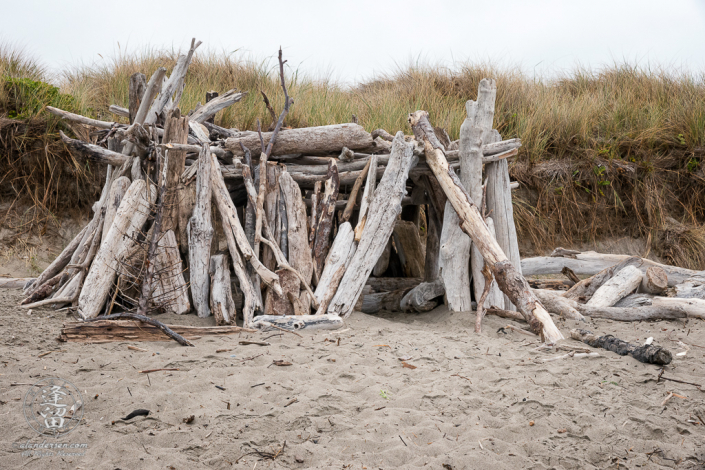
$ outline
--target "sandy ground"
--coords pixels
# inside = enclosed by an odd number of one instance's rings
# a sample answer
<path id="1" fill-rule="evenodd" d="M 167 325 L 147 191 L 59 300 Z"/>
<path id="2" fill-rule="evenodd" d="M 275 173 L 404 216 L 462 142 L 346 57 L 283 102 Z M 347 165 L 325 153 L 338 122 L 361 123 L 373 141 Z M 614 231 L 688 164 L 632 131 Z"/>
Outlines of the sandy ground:
<path id="1" fill-rule="evenodd" d="M 302 337 L 274 332 L 197 340 L 193 349 L 170 342 L 133 343 L 152 352 L 129 351 L 127 342 L 103 344 L 58 343 L 55 339 L 67 315 L 47 310 L 36 310 L 30 315 L 15 306 L 21 297 L 18 290 L 0 290 L 0 423 L 0 468 L 80 468 L 84 469 L 193 468 L 259 469 L 290 468 L 412 469 L 519 468 L 705 468 L 705 425 L 688 422 L 705 418 L 705 393 L 690 385 L 656 382 L 658 368 L 601 350 L 599 358 L 542 361 L 566 352 L 539 351 L 535 337 L 497 330 L 511 322 L 488 316 L 482 336 L 473 333 L 474 313 L 450 314 L 443 307 L 422 315 L 391 314 L 374 317 L 355 312 L 339 332 L 302 332 Z M 61 441 L 87 443 L 84 457 L 27 457 L 12 444 L 43 441 L 26 423 L 21 405 L 29 386 L 24 385 L 52 376 L 68 379 L 82 391 L 85 401 L 84 422 Z M 629 341 L 643 341 L 649 336 L 675 353 L 684 350 L 676 343 L 680 339 L 692 349 L 666 368 L 665 376 L 705 384 L 705 326 L 701 321 L 641 323 L 597 321 L 586 326 L 595 332 L 615 334 Z M 213 318 L 163 316 L 163 322 L 210 325 Z M 125 422 L 118 420 L 137 408 L 149 409 L 152 414 Z M 271 346 L 238 345 L 245 338 L 267 339 Z M 139 369 L 176 368 L 180 371 L 141 374 Z M 660 406 L 670 391 L 688 398 L 675 398 Z M 577 322 L 568 321 L 559 325 L 566 334 Z M 279 358 L 293 363 L 287 367 L 271 365 Z M 398 358 L 407 356 L 413 369 L 404 367 Z M 182 419 L 194 415 L 191 425 Z M 568 339 L 566 345 L 583 346 Z"/>

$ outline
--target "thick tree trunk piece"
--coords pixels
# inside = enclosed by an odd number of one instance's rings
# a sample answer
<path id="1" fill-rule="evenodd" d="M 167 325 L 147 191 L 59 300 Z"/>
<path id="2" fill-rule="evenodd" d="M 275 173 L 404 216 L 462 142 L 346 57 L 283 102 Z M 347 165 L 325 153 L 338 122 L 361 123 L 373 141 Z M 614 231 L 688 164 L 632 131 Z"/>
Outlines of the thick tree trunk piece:
<path id="1" fill-rule="evenodd" d="M 406 277 L 424 277 L 424 271 L 425 251 L 418 232 L 418 228 L 414 222 L 408 221 L 400 220 L 396 222 L 393 233 L 394 242 Z"/>
<path id="2" fill-rule="evenodd" d="M 136 115 L 144 97 L 147 85 L 146 76 L 143 74 L 138 72 L 130 75 L 129 88 L 129 103 L 128 116 L 130 124 L 134 123 Z"/>
<path id="3" fill-rule="evenodd" d="M 350 263 L 341 282 L 342 289 L 339 289 L 327 312 L 345 317 L 350 315 L 376 262 L 384 249 L 384 243 L 392 233 L 396 219 L 401 210 L 401 200 L 405 193 L 409 170 L 415 165 L 416 159 L 413 155 L 413 144 L 405 142 L 403 132 L 399 132 L 394 140 L 390 159 L 384 175 L 375 192 L 375 197 L 370 206 L 366 223 L 357 250 Z"/>
<path id="4" fill-rule="evenodd" d="M 696 298 L 683 298 L 661 297 L 654 297 L 652 303 L 653 307 L 662 309 L 671 308 L 677 308 L 686 313 L 687 316 L 691 318 L 696 318 L 705 319 L 705 300 Z"/>
<path id="5" fill-rule="evenodd" d="M 212 167 L 210 163 L 211 156 L 207 144 L 203 144 L 198 163 L 199 168 L 196 183 L 196 203 L 193 210 L 193 214 L 189 220 L 187 233 L 189 242 L 189 275 L 191 291 L 194 307 L 199 317 L 208 317 L 211 313 L 209 307 L 210 286 L 209 265 L 211 250 L 211 244 L 214 232 L 212 225 L 211 213 L 212 179 L 211 175 Z"/>
<path id="6" fill-rule="evenodd" d="M 266 167 L 267 169 L 266 184 L 263 208 L 264 212 L 263 217 L 266 221 L 271 231 L 272 238 L 271 241 L 279 246 L 280 225 L 279 198 L 280 200 L 279 178 L 283 168 L 273 162 L 268 162 Z M 275 255 L 270 247 L 266 246 L 262 248 L 260 260 L 265 267 L 271 271 L 275 271 L 277 266 Z"/>
<path id="7" fill-rule="evenodd" d="M 630 294 L 638 288 L 641 283 L 643 278 L 643 274 L 637 267 L 631 266 L 627 266 L 614 275 L 611 279 L 606 282 L 597 290 L 586 304 L 593 307 L 609 307 L 613 305 L 622 298 Z"/>
<path id="8" fill-rule="evenodd" d="M 315 295 L 320 304 L 332 291 L 333 295 L 337 291 L 342 275 L 337 279 L 338 283 L 333 285 L 332 282 L 341 267 L 344 272 L 356 250 L 356 245 L 354 242 L 354 234 L 350 222 L 345 222 L 339 226 L 337 234 L 332 244 L 327 257 L 325 261 L 325 265 L 315 291 Z M 333 299 L 331 297 L 328 302 Z"/>
<path id="9" fill-rule="evenodd" d="M 131 183 L 129 177 L 121 177 L 113 181 L 110 191 L 110 194 L 107 203 L 103 229 L 102 234 L 102 241 L 104 241 L 113 223 L 115 216 L 123 198 Z"/>
<path id="10" fill-rule="evenodd" d="M 93 318 L 99 314 L 104 304 L 116 275 L 119 260 L 135 242 L 136 234 L 143 226 L 149 215 L 150 209 L 156 198 L 156 188 L 152 185 L 148 186 L 144 180 L 133 181 L 125 195 L 117 212 L 114 221 L 106 238 L 94 259 L 85 281 L 79 297 L 78 307 L 79 315 L 84 319 Z"/>
<path id="11" fill-rule="evenodd" d="M 489 278 L 492 279 L 491 286 L 486 299 L 485 304 L 486 307 L 494 307 L 492 306 L 500 307 L 504 304 L 506 295 L 503 294 L 496 281 L 491 277 Z M 496 236 L 494 222 L 492 217 L 486 217 L 485 222 L 491 235 L 496 241 Z M 512 310 L 516 310 L 511 302 Z M 487 281 L 487 277 L 485 277 L 485 282 Z"/>
<path id="12" fill-rule="evenodd" d="M 494 80 L 482 79 L 479 84 L 477 102 L 470 100 L 466 102 L 466 110 L 467 116 L 460 128 L 459 156 L 460 160 L 460 181 L 472 200 L 481 203 L 483 197 L 482 180 L 482 142 L 490 139 L 495 106 L 496 85 Z M 463 232 L 464 242 L 451 241 L 451 245 L 458 245 L 452 249 L 462 257 L 467 249 L 470 254 L 470 261 L 473 291 L 476 299 L 480 299 L 484 290 L 485 278 L 482 273 L 484 262 L 483 258 L 478 247 L 473 247 L 471 240 Z M 490 291 L 491 295 L 487 304 L 499 306 L 494 292 Z M 440 149 L 445 151 L 445 147 Z"/>
<path id="13" fill-rule="evenodd" d="M 308 243 L 308 226 L 306 216 L 306 208 L 298 185 L 294 181 L 286 170 L 280 177 L 280 185 L 281 193 L 286 203 L 287 219 L 288 259 L 291 266 L 299 272 L 307 285 L 311 284 L 313 272 L 313 259 Z M 297 295 L 307 313 L 310 308 L 311 300 L 307 291 L 304 289 Z"/>
<path id="14" fill-rule="evenodd" d="M 167 312 L 178 314 L 187 314 L 191 309 L 188 294 L 188 286 L 184 280 L 182 262 L 175 236 L 172 230 L 167 230 L 159 241 L 155 259 L 155 269 L 154 290 L 152 297 L 154 304 L 163 306 Z"/>
<path id="15" fill-rule="evenodd" d="M 575 340 L 584 342 L 592 347 L 605 349 L 616 353 L 623 356 L 628 355 L 643 363 L 662 365 L 666 365 L 670 363 L 672 359 L 671 352 L 659 346 L 649 345 L 640 346 L 628 343 L 611 335 L 597 336 L 589 331 L 581 329 L 571 329 L 571 338 Z"/>
<path id="16" fill-rule="evenodd" d="M 437 306 L 439 302 L 435 299 L 443 295 L 445 291 L 444 283 L 440 280 L 432 282 L 424 282 L 411 289 L 401 300 L 400 305 L 401 310 L 407 312 L 426 312 L 431 310 Z"/>
<path id="17" fill-rule="evenodd" d="M 521 274 L 521 261 L 516 230 L 514 221 L 512 200 L 507 159 L 487 164 L 485 169 L 487 177 L 487 210 L 492 216 L 494 222 L 497 242 L 517 269 Z M 506 310 L 517 310 L 508 298 L 504 296 Z"/>
<path id="18" fill-rule="evenodd" d="M 587 302 L 600 287 L 617 273 L 627 266 L 634 266 L 639 267 L 642 263 L 641 258 L 635 257 L 629 257 L 613 266 L 607 268 L 592 276 L 577 283 L 564 294 L 564 297 L 583 302 Z M 565 267 L 562 269 L 571 269 Z"/>
<path id="19" fill-rule="evenodd" d="M 280 328 L 293 331 L 308 330 L 333 330 L 341 328 L 344 324 L 343 319 L 336 315 L 330 315 L 309 315 L 287 316 L 270 316 L 264 315 L 256 317 L 252 325 L 253 328 L 264 329 L 273 325 Z"/>
<path id="20" fill-rule="evenodd" d="M 335 202 L 338 195 L 340 185 L 336 161 L 332 158 L 329 163 L 324 192 L 321 200 L 319 204 L 319 220 L 317 221 L 315 237 L 312 254 L 314 263 L 314 277 L 317 283 L 323 271 L 323 265 L 327 256 L 331 241 L 330 239 L 333 226 L 333 218 L 335 214 Z"/>
<path id="21" fill-rule="evenodd" d="M 440 277 L 445 285 L 445 301 L 450 311 L 456 312 L 471 311 L 470 253 L 471 240 L 462 230 L 458 216 L 453 207 L 451 202 L 447 201 L 444 213 L 444 217 L 440 239 L 439 266 Z M 468 250 L 463 248 L 468 244 Z"/>
<path id="22" fill-rule="evenodd" d="M 188 119 L 197 123 L 202 123 L 204 122 L 221 110 L 224 109 L 241 100 L 248 93 L 239 93 L 233 89 L 209 101 L 204 105 L 197 109 Z"/>
<path id="23" fill-rule="evenodd" d="M 179 211 L 181 206 L 180 202 L 183 197 L 184 186 L 181 182 L 180 178 L 184 171 L 185 167 L 186 152 L 166 147 L 165 152 L 168 157 L 167 180 L 167 191 L 164 206 L 163 231 L 173 230 L 180 235 L 179 224 L 180 216 Z M 188 137 L 188 118 L 182 117 L 179 109 L 175 108 L 169 112 L 166 118 L 164 136 L 161 142 L 165 143 L 186 144 Z"/>
<path id="24" fill-rule="evenodd" d="M 209 269 L 210 279 L 210 309 L 216 321 L 216 325 L 221 325 L 234 323 L 236 315 L 235 305 L 232 296 L 229 264 L 226 255 L 219 254 L 211 257 Z"/>
<path id="25" fill-rule="evenodd" d="M 663 269 L 653 266 L 646 268 L 639 290 L 642 292 L 657 295 L 663 294 L 668 287 L 668 277 L 666 273 Z"/>
<path id="26" fill-rule="evenodd" d="M 172 339 L 165 335 L 159 328 L 139 321 L 129 320 L 97 320 L 90 322 L 68 322 L 63 325 L 58 340 L 64 342 L 99 343 L 134 341 L 172 341 Z M 237 334 L 245 332 L 255 332 L 256 330 L 234 326 L 220 327 L 201 327 L 174 325 L 165 325 L 173 331 L 187 339 L 197 339 L 203 336 L 219 336 Z"/>
<path id="27" fill-rule="evenodd" d="M 464 189 L 453 170 L 449 168 L 443 152 L 432 133 L 432 128 L 424 111 L 418 111 L 410 115 L 410 122 L 417 138 L 424 143 L 427 160 L 453 207 L 459 216 L 463 230 L 471 237 L 493 274 L 500 288 L 510 299 L 524 316 L 533 331 L 549 343 L 554 343 L 564 337 L 552 321 L 551 317 L 531 291 L 527 282 L 507 258 L 489 231 L 473 201 Z"/>
<path id="28" fill-rule="evenodd" d="M 631 257 L 626 255 L 603 254 L 590 251 L 574 254 L 574 258 L 566 257 L 545 257 L 523 258 L 522 263 L 522 272 L 526 275 L 560 274 L 563 267 L 567 266 L 578 275 L 587 275 L 591 276 L 598 273 L 604 269 L 611 267 Z M 669 287 L 675 286 L 700 272 L 684 268 L 665 265 L 643 258 L 640 268 L 644 273 L 649 266 L 656 266 L 662 268 L 667 274 Z"/>
<path id="29" fill-rule="evenodd" d="M 338 124 L 334 125 L 284 130 L 278 133 L 277 138 L 272 150 L 272 156 L 294 154 L 339 153 L 344 146 L 352 150 L 368 148 L 374 143 L 370 134 L 365 131 L 363 127 L 356 124 Z M 260 136 L 256 133 L 250 133 L 242 137 L 226 139 L 225 147 L 236 156 L 242 156 L 244 153 L 240 145 L 241 143 L 252 151 L 253 158 L 261 154 Z M 266 132 L 261 134 L 265 142 L 269 141 L 272 133 Z"/>

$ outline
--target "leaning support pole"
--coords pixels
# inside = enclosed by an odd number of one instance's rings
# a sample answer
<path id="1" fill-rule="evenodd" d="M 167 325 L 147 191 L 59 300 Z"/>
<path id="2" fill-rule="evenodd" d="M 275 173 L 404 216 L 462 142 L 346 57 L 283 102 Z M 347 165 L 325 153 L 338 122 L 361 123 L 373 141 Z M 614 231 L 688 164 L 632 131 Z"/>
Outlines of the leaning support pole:
<path id="1" fill-rule="evenodd" d="M 211 174 L 212 166 L 210 161 L 211 157 L 208 144 L 203 144 L 198 163 L 198 173 L 196 185 L 196 204 L 188 224 L 189 255 L 190 282 L 193 304 L 199 317 L 207 317 L 211 314 L 209 306 L 210 283 L 209 268 L 211 245 L 214 234 L 211 218 L 211 209 L 212 187 Z"/>
<path id="2" fill-rule="evenodd" d="M 492 236 L 477 207 L 463 187 L 454 171 L 449 167 L 441 146 L 428 119 L 428 113 L 424 111 L 417 111 L 409 115 L 409 121 L 417 139 L 424 144 L 427 162 L 435 175 L 460 219 L 461 227 L 470 237 L 495 277 L 500 288 L 518 308 L 535 333 L 541 335 L 546 342 L 553 343 L 564 338 L 541 303 L 532 292 L 527 282 L 508 259 Z"/>

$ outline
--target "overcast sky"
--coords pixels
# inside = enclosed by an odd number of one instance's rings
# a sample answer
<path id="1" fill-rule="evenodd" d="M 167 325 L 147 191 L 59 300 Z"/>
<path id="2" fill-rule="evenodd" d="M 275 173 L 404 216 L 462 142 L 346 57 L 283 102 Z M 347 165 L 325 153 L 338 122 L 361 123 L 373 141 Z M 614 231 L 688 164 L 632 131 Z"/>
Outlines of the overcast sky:
<path id="1" fill-rule="evenodd" d="M 274 57 L 280 44 L 291 66 L 310 74 L 325 75 L 347 83 L 359 82 L 381 72 L 389 72 L 412 61 L 450 66 L 466 60 L 488 62 L 505 67 L 521 67 L 528 75 L 549 76 L 583 65 L 597 68 L 617 62 L 685 69 L 699 74 L 705 71 L 705 2 L 692 0 L 568 0 L 402 1 L 277 1 L 137 1 L 23 0 L 3 2 L 0 41 L 22 46 L 56 71 L 69 65 L 100 63 L 121 48 L 130 52 L 147 46 L 185 48 L 193 36 L 204 42 L 203 47 L 218 51 L 241 51 L 256 59 Z"/>

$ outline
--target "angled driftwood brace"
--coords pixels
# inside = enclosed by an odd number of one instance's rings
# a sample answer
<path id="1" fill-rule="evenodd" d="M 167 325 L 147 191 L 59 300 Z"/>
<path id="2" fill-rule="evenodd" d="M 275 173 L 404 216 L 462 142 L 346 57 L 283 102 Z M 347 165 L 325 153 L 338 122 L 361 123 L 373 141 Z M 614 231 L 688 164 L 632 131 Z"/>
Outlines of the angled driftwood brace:
<path id="1" fill-rule="evenodd" d="M 497 281 L 499 287 L 517 307 L 535 333 L 541 335 L 546 342 L 554 343 L 564 337 L 553 322 L 549 314 L 532 292 L 526 281 L 508 259 L 492 236 L 474 202 L 463 188 L 453 170 L 449 168 L 441 146 L 434 134 L 425 111 L 415 111 L 409 118 L 414 133 L 419 141 L 424 143 L 426 159 L 460 219 L 461 227 L 471 238 Z"/>
<path id="2" fill-rule="evenodd" d="M 403 133 L 399 132 L 394 140 L 388 165 L 382 178 L 375 192 L 375 197 L 369 207 L 365 224 L 358 247 L 340 283 L 343 289 L 339 289 L 328 309 L 328 313 L 348 317 L 351 313 L 373 268 L 382 252 L 393 230 L 396 219 L 401 210 L 401 200 L 406 191 L 406 182 L 409 171 L 415 164 L 417 159 L 413 154 L 413 145 L 404 140 Z"/>

